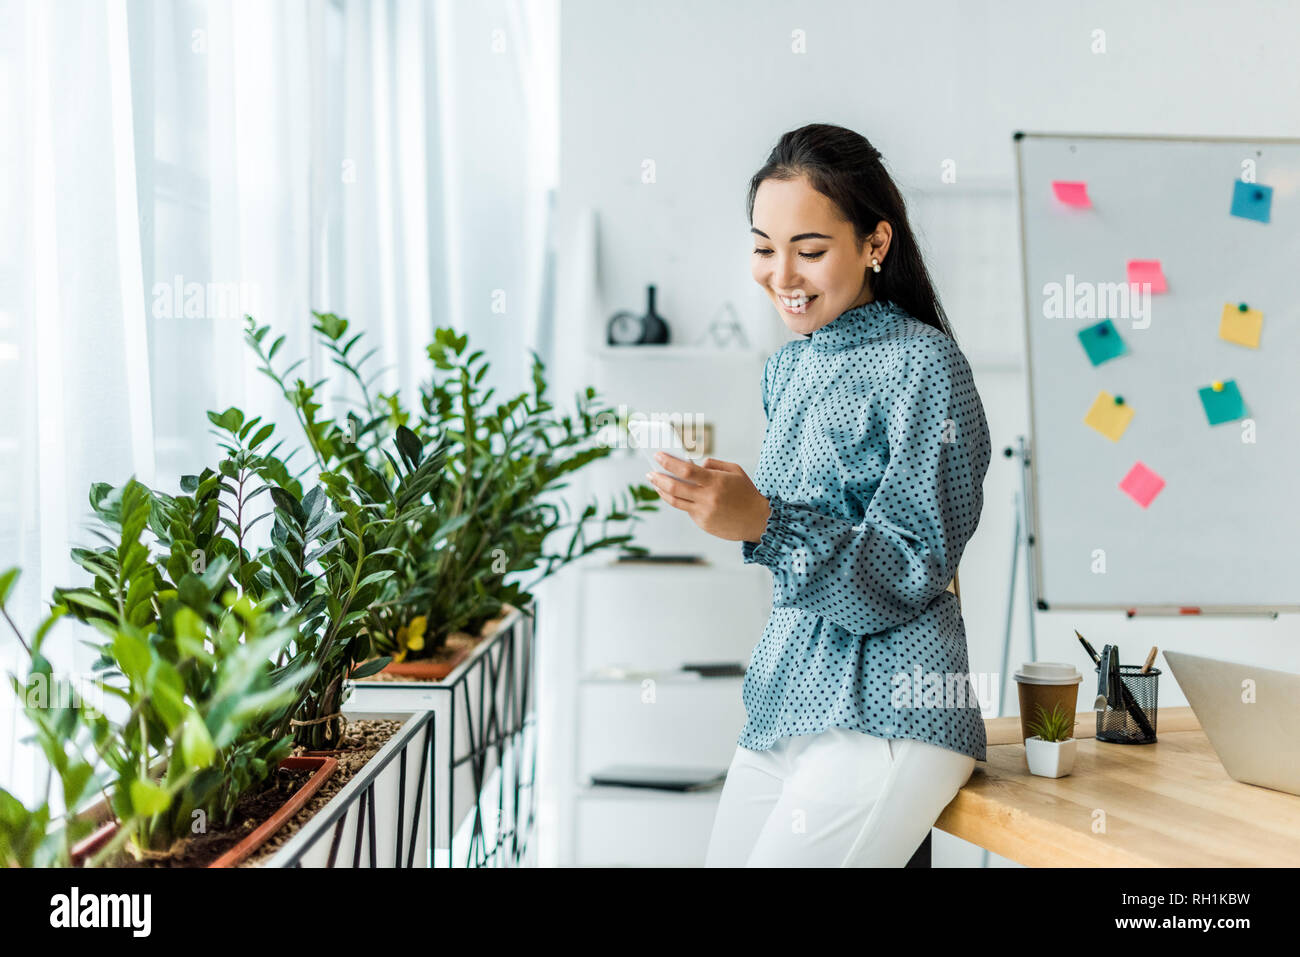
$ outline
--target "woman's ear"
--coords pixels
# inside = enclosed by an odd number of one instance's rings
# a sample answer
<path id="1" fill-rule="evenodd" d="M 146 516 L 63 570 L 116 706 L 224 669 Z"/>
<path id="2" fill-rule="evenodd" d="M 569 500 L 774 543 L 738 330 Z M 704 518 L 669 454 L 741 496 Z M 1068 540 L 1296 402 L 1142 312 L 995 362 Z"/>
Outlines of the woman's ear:
<path id="1" fill-rule="evenodd" d="M 886 220 L 878 222 L 874 231 L 868 238 L 868 244 L 870 248 L 868 256 L 868 264 L 873 257 L 883 264 L 892 242 L 892 227 Z"/>

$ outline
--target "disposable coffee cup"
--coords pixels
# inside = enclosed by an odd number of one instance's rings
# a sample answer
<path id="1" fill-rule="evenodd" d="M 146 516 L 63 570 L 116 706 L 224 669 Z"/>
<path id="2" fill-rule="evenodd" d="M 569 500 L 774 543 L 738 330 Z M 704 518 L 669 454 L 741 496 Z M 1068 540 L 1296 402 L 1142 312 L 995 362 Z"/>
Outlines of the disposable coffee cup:
<path id="1" fill-rule="evenodd" d="M 1049 662 L 1023 663 L 1021 669 L 1013 674 L 1017 685 L 1020 710 L 1021 740 L 1032 737 L 1034 732 L 1030 730 L 1030 724 L 1039 718 L 1039 707 L 1049 716 L 1057 705 L 1069 716 L 1071 730 L 1074 726 L 1078 689 L 1083 675 L 1073 665 Z"/>

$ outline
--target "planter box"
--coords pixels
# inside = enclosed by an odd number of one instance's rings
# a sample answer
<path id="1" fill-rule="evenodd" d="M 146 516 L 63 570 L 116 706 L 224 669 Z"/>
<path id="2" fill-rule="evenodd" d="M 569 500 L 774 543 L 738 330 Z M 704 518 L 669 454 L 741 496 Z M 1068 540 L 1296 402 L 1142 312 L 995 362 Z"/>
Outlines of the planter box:
<path id="1" fill-rule="evenodd" d="M 249 834 L 206 866 L 213 869 L 233 868 L 256 851 L 307 803 L 335 772 L 338 765 L 337 759 L 325 756 L 286 757 L 279 765 L 280 769 L 313 771 L 312 775 L 272 814 Z M 110 820 L 107 799 L 102 799 L 81 813 L 87 818 L 100 824 L 95 832 L 72 847 L 70 852 L 72 865 L 80 867 L 111 840 L 118 830 L 118 821 Z"/>
<path id="2" fill-rule="evenodd" d="M 429 837 L 433 823 L 435 715 L 431 712 L 412 714 L 366 712 L 344 707 L 344 716 L 354 720 L 406 718 L 405 724 L 353 778 L 278 851 L 261 865 L 265 867 L 379 867 L 422 868 L 432 866 Z"/>
<path id="3" fill-rule="evenodd" d="M 432 784 L 434 728 L 434 714 L 364 713 L 345 708 L 343 713 L 350 719 L 405 719 L 405 724 L 371 759 L 286 845 L 260 865 L 264 867 L 429 867 L 432 863 L 429 840 L 433 822 Z M 273 821 L 268 820 L 257 831 L 238 846 L 239 854 L 229 851 L 209 867 L 231 867 L 265 841 L 314 794 L 338 765 L 333 757 L 286 758 L 281 766 L 302 767 L 319 762 L 328 773 L 316 772 Z M 109 839 L 116 824 L 106 824 L 78 846 L 84 852 L 92 852 Z M 83 813 L 100 821 L 109 814 L 103 799 Z"/>
<path id="4" fill-rule="evenodd" d="M 536 720 L 534 694 L 533 617 L 515 609 L 444 679 L 432 682 L 358 680 L 350 683 L 352 691 L 346 699 L 344 712 L 391 715 L 433 715 L 433 864 L 458 867 L 517 866 L 525 856 L 535 817 Z"/>
<path id="5" fill-rule="evenodd" d="M 516 609 L 443 680 L 436 682 L 355 682 L 342 710 L 350 720 L 405 719 L 403 726 L 358 773 L 277 852 L 262 862 L 262 867 L 347 867 L 516 866 L 524 859 L 535 818 L 536 731 L 532 619 Z"/>

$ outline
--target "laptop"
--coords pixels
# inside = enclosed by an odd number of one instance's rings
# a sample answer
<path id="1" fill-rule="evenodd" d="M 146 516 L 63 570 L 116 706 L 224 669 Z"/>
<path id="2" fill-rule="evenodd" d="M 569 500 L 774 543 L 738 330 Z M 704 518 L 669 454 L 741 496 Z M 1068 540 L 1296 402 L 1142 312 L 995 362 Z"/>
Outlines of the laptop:
<path id="1" fill-rule="evenodd" d="M 1163 655 L 1201 726 L 1228 774 L 1238 781 L 1300 796 L 1300 675 L 1179 652 L 1165 651 Z M 1253 682 L 1253 703 L 1244 702 L 1248 682 Z"/>

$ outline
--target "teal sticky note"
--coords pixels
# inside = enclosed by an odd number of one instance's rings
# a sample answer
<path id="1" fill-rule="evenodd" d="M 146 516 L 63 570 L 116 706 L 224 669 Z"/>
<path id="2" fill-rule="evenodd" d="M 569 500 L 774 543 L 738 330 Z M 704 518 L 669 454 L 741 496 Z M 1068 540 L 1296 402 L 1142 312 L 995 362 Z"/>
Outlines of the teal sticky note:
<path id="1" fill-rule="evenodd" d="M 1266 223 L 1270 222 L 1271 204 L 1273 189 L 1269 186 L 1236 180 L 1234 184 L 1230 215 Z"/>
<path id="2" fill-rule="evenodd" d="M 1242 418 L 1246 415 L 1244 401 L 1234 379 L 1222 382 L 1223 389 L 1215 391 L 1212 385 L 1200 388 L 1199 395 L 1210 425 L 1215 425 Z"/>
<path id="3" fill-rule="evenodd" d="M 1109 318 L 1079 331 L 1078 336 L 1093 366 L 1122 355 L 1126 352 L 1125 344 Z"/>

